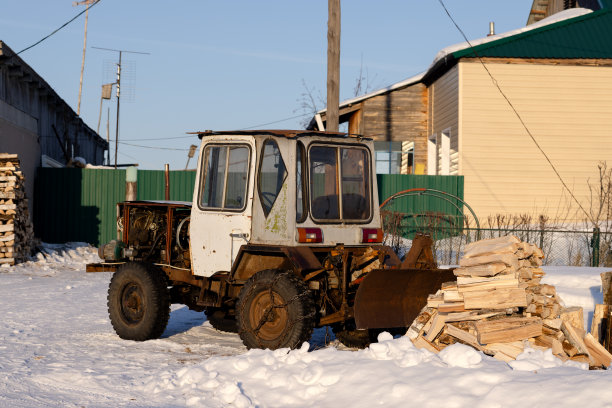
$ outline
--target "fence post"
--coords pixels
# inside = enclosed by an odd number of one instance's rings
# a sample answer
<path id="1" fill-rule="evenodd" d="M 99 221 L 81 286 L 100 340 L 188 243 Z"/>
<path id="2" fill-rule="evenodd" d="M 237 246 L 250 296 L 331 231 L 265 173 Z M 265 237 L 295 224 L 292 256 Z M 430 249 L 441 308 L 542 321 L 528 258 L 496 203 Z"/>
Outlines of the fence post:
<path id="1" fill-rule="evenodd" d="M 599 227 L 595 227 L 594 229 L 593 227 L 593 236 L 591 240 L 591 246 L 593 250 L 592 260 L 591 267 L 595 267 L 599 266 L 599 259 L 600 237 L 600 231 Z"/>
<path id="2" fill-rule="evenodd" d="M 542 228 L 540 231 L 540 238 L 539 246 L 543 251 L 544 245 L 544 234 L 545 232 Z"/>
<path id="3" fill-rule="evenodd" d="M 126 169 L 126 194 L 125 201 L 137 201 L 137 169 L 135 166 L 131 166 Z"/>

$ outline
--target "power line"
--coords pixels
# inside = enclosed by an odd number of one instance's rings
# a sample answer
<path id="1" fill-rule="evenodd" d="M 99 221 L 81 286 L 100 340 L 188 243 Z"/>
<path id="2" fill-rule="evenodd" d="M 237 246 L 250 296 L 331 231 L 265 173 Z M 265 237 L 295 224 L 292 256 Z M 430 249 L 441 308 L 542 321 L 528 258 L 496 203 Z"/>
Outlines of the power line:
<path id="1" fill-rule="evenodd" d="M 303 114 L 275 121 L 257 125 L 256 125 L 236 130 L 250 130 L 257 127 L 265 126 L 282 122 L 307 116 L 311 115 L 311 113 L 306 113 L 304 114 Z"/>
<path id="2" fill-rule="evenodd" d="M 558 171 L 548 156 L 533 135 L 520 115 L 517 110 L 503 91 L 497 81 L 487 67 L 483 60 L 472 45 L 463 31 L 456 22 L 443 2 L 443 0 L 438 0 L 441 5 L 448 16 L 468 44 L 470 48 L 478 59 L 489 76 L 495 86 L 506 101 L 507 102 L 525 130 L 536 146 L 540 151 L 555 173 L 565 189 L 567 190 L 570 195 L 593 224 L 594 223 L 593 219 L 581 204 L 567 185 Z"/>
<path id="3" fill-rule="evenodd" d="M 55 34 L 62 29 L 71 23 L 83 14 L 100 2 L 102 0 L 97 0 L 90 6 L 84 10 L 79 13 L 71 19 L 55 30 L 49 34 L 33 44 L 23 49 L 15 54 L 15 55 L 19 55 L 24 52 L 43 42 L 44 41 Z"/>
<path id="4" fill-rule="evenodd" d="M 189 149 L 174 148 L 166 147 L 158 147 L 141 145 L 123 142 L 119 142 L 119 144 L 127 145 L 129 146 L 136 147 L 153 149 L 164 150 L 169 150 L 184 151 L 188 151 Z"/>

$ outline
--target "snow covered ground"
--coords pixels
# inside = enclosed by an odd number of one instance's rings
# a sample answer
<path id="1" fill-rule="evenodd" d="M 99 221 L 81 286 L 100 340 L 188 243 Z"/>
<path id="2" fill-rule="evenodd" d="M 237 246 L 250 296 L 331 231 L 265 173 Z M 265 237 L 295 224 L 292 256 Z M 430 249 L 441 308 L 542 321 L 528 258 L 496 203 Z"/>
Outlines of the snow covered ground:
<path id="1" fill-rule="evenodd" d="M 106 273 L 85 274 L 86 262 L 98 261 L 95 250 L 84 245 L 50 247 L 47 257 L 40 254 L 38 260 L 13 267 L 0 267 L 0 407 L 179 407 L 188 406 L 221 407 L 391 406 L 448 407 L 521 407 L 536 406 L 577 407 L 612 407 L 611 371 L 590 371 L 575 363 L 564 365 L 550 354 L 530 349 L 509 365 L 460 344 L 449 347 L 438 355 L 416 349 L 406 337 L 394 338 L 384 332 L 368 349 L 356 351 L 325 343 L 325 330 L 318 330 L 310 343 L 299 350 L 246 350 L 237 335 L 220 333 L 212 329 L 202 313 L 195 313 L 182 306 L 174 306 L 169 325 L 161 339 L 139 343 L 118 339 L 109 322 L 106 309 L 106 291 L 111 275 Z M 566 305 L 577 305 L 585 308 L 585 323 L 589 324 L 594 303 L 601 303 L 599 268 L 547 267 L 545 281 L 555 285 Z"/>

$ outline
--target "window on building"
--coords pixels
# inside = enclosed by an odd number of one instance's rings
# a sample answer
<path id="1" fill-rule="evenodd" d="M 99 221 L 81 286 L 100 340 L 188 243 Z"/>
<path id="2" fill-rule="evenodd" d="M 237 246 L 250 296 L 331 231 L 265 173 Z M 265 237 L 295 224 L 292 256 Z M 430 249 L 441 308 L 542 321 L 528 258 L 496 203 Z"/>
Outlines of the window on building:
<path id="1" fill-rule="evenodd" d="M 376 171 L 377 174 L 414 174 L 414 142 L 406 141 L 385 141 L 383 142 L 375 142 L 375 149 Z"/>

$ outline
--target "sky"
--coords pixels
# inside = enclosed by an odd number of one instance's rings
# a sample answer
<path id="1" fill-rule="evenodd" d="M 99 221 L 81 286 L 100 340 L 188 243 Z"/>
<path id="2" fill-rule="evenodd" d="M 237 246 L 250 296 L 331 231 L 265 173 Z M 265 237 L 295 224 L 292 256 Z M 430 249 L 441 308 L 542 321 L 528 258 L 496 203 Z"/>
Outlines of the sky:
<path id="1" fill-rule="evenodd" d="M 114 82 L 119 53 L 92 48 L 97 47 L 141 52 L 149 54 L 123 53 L 118 163 L 138 163 L 141 169 L 162 169 L 167 162 L 173 170 L 185 169 L 190 144 L 199 144 L 197 137 L 186 132 L 206 130 L 269 129 L 300 129 L 312 114 L 302 106 L 310 94 L 318 110 L 326 106 L 327 1 L 217 0 L 150 1 L 138 0 L 102 0 L 89 11 L 87 46 L 80 116 L 95 131 L 98 126 L 102 83 Z M 354 97 L 357 78 L 363 77 L 361 94 L 393 84 L 426 70 L 439 50 L 464 40 L 437 0 L 344 0 L 341 5 L 341 66 L 340 100 Z M 77 108 L 85 19 L 84 14 L 55 35 L 20 55 L 76 112 Z M 73 6 L 70 0 L 5 1 L 0 16 L 0 39 L 17 52 L 41 39 L 82 11 L 85 6 Z M 448 9 L 470 40 L 486 36 L 490 20 L 495 22 L 496 32 L 500 33 L 525 26 L 532 0 L 443 0 Z M 104 101 L 100 135 L 106 139 L 107 115 L 110 130 L 111 162 L 114 157 L 116 102 Z M 190 160 L 189 167 L 195 167 L 195 160 Z"/>

